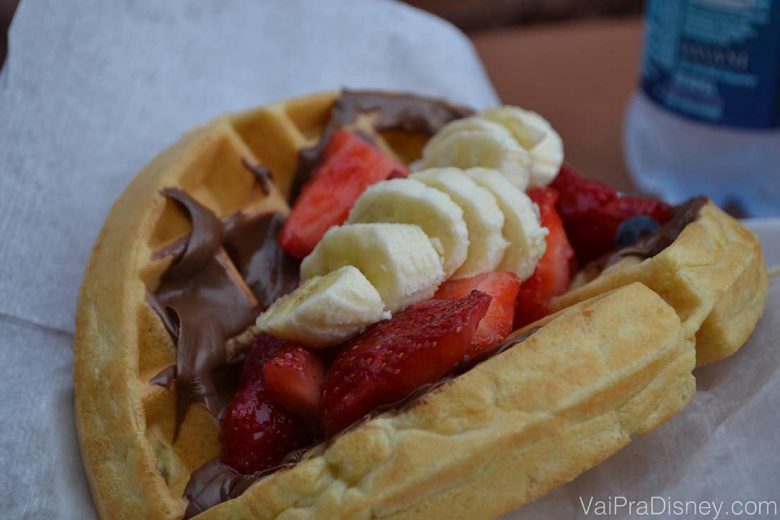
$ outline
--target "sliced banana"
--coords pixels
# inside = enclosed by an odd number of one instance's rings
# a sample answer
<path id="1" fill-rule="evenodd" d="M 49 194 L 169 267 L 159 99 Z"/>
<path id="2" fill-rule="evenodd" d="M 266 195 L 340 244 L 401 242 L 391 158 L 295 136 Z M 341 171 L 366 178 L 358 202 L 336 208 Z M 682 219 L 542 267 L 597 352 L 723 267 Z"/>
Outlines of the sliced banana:
<path id="1" fill-rule="evenodd" d="M 503 233 L 504 237 L 509 243 L 498 269 L 513 272 L 522 280 L 529 278 L 533 273 L 538 261 L 544 253 L 546 248 L 546 237 L 548 230 L 540 225 L 539 212 L 538 207 L 530 200 L 526 194 L 509 183 L 503 175 L 496 171 L 483 168 L 472 168 L 464 172 L 479 185 L 487 189 L 495 198 L 505 218 Z"/>
<path id="2" fill-rule="evenodd" d="M 430 298 L 444 278 L 441 260 L 431 241 L 419 226 L 407 224 L 374 223 L 370 224 L 348 224 L 328 230 L 311 254 L 304 259 L 301 265 L 301 276 L 305 280 L 328 273 L 345 265 L 351 265 L 359 269 L 377 290 L 389 311 L 394 312 L 419 301 Z"/>
<path id="3" fill-rule="evenodd" d="M 445 277 L 449 277 L 466 261 L 469 245 L 469 235 L 462 209 L 446 194 L 415 180 L 407 179 L 395 179 L 378 183 L 368 188 L 359 198 L 349 214 L 348 223 L 393 223 L 416 224 L 425 232 L 442 258 L 442 265 Z"/>
<path id="4" fill-rule="evenodd" d="M 359 270 L 352 266 L 344 266 L 323 276 L 316 276 L 306 281 L 292 292 L 280 298 L 258 317 L 256 324 L 258 328 L 277 337 L 298 343 L 311 348 L 322 348 L 339 344 L 355 335 L 370 325 L 390 317 L 377 290 Z"/>
<path id="5" fill-rule="evenodd" d="M 479 114 L 479 117 L 498 123 L 508 130 L 520 145 L 529 152 L 532 160 L 530 167 L 530 187 L 543 187 L 550 183 L 556 176 L 564 160 L 564 153 L 562 140 L 560 136 L 552 127 L 549 122 L 537 113 L 512 106 L 501 106 L 486 110 Z"/>
<path id="6" fill-rule="evenodd" d="M 498 170 L 517 188 L 524 190 L 528 184 L 530 175 L 531 158 L 529 154 L 501 124 L 478 117 L 469 117 L 448 123 L 428 142 L 423 150 L 422 157 L 417 166 L 417 170 L 448 166 L 464 168 L 483 167 Z"/>
<path id="7" fill-rule="evenodd" d="M 501 262 L 508 244 L 502 233 L 505 218 L 498 206 L 495 197 L 486 189 L 479 186 L 459 168 L 434 168 L 415 173 L 409 178 L 446 193 L 462 210 L 469 237 L 468 251 L 466 261 L 453 273 L 452 278 L 463 278 L 486 272 L 496 270 Z"/>

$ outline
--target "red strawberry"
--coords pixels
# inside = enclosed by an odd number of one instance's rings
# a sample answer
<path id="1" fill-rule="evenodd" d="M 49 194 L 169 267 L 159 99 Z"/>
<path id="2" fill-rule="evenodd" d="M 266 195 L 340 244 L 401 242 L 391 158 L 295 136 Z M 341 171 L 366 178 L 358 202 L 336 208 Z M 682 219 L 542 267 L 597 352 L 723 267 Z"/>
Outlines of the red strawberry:
<path id="1" fill-rule="evenodd" d="M 312 441 L 305 424 L 298 417 L 276 405 L 270 400 L 263 387 L 262 380 L 258 380 L 239 390 L 229 405 L 221 422 L 220 439 L 221 447 L 220 458 L 222 462 L 245 474 L 261 471 L 279 464 L 288 453 L 306 446 Z"/>
<path id="2" fill-rule="evenodd" d="M 321 359 L 313 352 L 298 346 L 290 346 L 280 351 L 263 366 L 262 373 L 266 391 L 273 402 L 294 413 L 311 425 L 317 425 L 319 417 L 319 407 L 320 393 L 325 370 Z"/>
<path id="3" fill-rule="evenodd" d="M 479 322 L 488 310 L 491 297 L 474 290 L 468 297 L 458 300 L 433 299 L 419 303 L 396 314 L 392 319 L 377 323 L 347 343 L 327 372 L 322 394 L 322 422 L 327 436 L 332 436 L 381 405 L 397 402 L 419 387 L 439 380 L 463 360 Z"/>
<path id="4" fill-rule="evenodd" d="M 322 159 L 311 179 L 303 188 L 281 230 L 278 240 L 283 250 L 297 258 L 303 258 L 311 252 L 324 234 L 330 227 L 341 224 L 346 220 L 349 211 L 357 199 L 368 186 L 392 176 L 406 176 L 407 168 L 384 154 L 361 137 L 347 131 L 339 130 L 331 136 L 324 150 Z"/>
<path id="5" fill-rule="evenodd" d="M 602 183 L 583 177 L 569 166 L 564 164 L 551 186 L 561 194 L 557 204 L 558 211 L 563 220 L 566 231 L 577 256 L 578 262 L 583 265 L 613 249 L 615 245 L 615 237 L 619 224 L 630 217 L 641 215 L 651 216 L 662 224 L 671 217 L 671 207 L 657 199 L 626 196 L 620 195 L 612 188 Z"/>
<path id="6" fill-rule="evenodd" d="M 289 452 L 306 446 L 313 440 L 305 424 L 299 417 L 283 408 L 270 399 L 262 377 L 264 365 L 281 351 L 288 349 L 290 343 L 267 334 L 260 334 L 254 341 L 246 357 L 243 368 L 238 391 L 229 404 L 221 421 L 220 437 L 221 449 L 220 457 L 222 461 L 242 473 L 247 474 L 264 470 L 279 464 Z"/>
<path id="7" fill-rule="evenodd" d="M 566 291 L 570 282 L 574 265 L 574 253 L 564 230 L 562 221 L 556 210 L 556 202 L 559 196 L 555 189 L 533 189 L 527 194 L 540 208 L 541 224 L 549 230 L 546 240 L 546 249 L 533 274 L 530 278 L 523 282 L 520 288 L 515 311 L 515 327 L 519 327 L 532 322 L 546 315 L 548 311 L 547 306 L 551 298 Z"/>
<path id="8" fill-rule="evenodd" d="M 280 351 L 291 345 L 288 341 L 280 339 L 266 333 L 260 333 L 254 339 L 247 353 L 242 369 L 239 388 L 243 388 L 254 383 L 262 378 L 262 369 L 266 362 L 273 357 Z"/>
<path id="9" fill-rule="evenodd" d="M 520 281 L 513 273 L 505 272 L 490 272 L 463 279 L 447 281 L 440 287 L 434 297 L 445 299 L 458 299 L 466 297 L 474 290 L 486 293 L 492 297 L 491 302 L 486 314 L 479 323 L 467 353 L 467 358 L 471 358 L 484 351 L 499 344 L 513 329 L 514 308 L 520 286 Z"/>

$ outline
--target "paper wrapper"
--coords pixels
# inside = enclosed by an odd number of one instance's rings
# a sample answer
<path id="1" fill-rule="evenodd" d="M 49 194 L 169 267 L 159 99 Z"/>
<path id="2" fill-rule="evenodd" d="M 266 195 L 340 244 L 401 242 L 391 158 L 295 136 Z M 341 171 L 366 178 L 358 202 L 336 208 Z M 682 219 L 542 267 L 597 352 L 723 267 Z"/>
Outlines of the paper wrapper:
<path id="1" fill-rule="evenodd" d="M 0 500 L 5 518 L 90 518 L 94 513 L 80 461 L 74 427 L 71 371 L 73 320 L 78 288 L 94 240 L 110 206 L 136 172 L 184 131 L 219 114 L 298 95 L 345 86 L 407 90 L 444 97 L 479 108 L 496 103 L 496 97 L 467 39 L 446 23 L 399 3 L 310 0 L 201 2 L 23 0 L 10 31 L 8 60 L 0 78 L 0 403 Z M 780 479 L 775 449 L 780 420 L 776 396 L 780 394 L 780 352 L 773 344 L 780 335 L 780 289 L 775 281 L 770 308 L 749 345 L 731 360 L 698 372 L 700 391 L 694 403 L 662 429 L 637 441 L 604 464 L 512 516 L 523 519 L 574 516 L 580 514 L 577 496 L 670 494 L 685 499 L 730 497 L 771 498 Z M 765 222 L 768 239 L 780 226 Z M 774 249 L 774 262 L 780 262 L 777 242 L 766 244 Z"/>

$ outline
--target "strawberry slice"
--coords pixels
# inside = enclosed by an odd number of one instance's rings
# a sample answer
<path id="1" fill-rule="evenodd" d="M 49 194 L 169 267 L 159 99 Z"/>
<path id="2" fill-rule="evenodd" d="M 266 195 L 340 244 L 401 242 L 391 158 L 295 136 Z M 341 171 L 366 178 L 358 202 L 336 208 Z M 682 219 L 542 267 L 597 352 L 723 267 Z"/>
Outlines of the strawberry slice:
<path id="1" fill-rule="evenodd" d="M 322 423 L 327 436 L 334 435 L 381 405 L 397 402 L 421 386 L 436 382 L 463 360 L 478 324 L 489 308 L 491 297 L 474 290 L 468 297 L 457 300 L 434 299 L 421 302 L 394 315 L 392 319 L 377 323 L 346 344 L 327 372 L 322 393 Z"/>
<path id="2" fill-rule="evenodd" d="M 358 135 L 342 130 L 333 133 L 325 147 L 321 161 L 311 179 L 303 188 L 281 230 L 278 239 L 283 250 L 297 258 L 302 258 L 309 254 L 330 227 L 341 224 L 346 220 L 348 213 L 360 195 L 371 185 L 392 176 L 405 176 L 408 172 L 407 168 L 384 154 Z"/>
<path id="3" fill-rule="evenodd" d="M 490 305 L 485 315 L 479 323 L 465 357 L 470 358 L 499 344 L 513 329 L 514 310 L 517 297 L 520 287 L 520 281 L 514 273 L 496 271 L 486 273 L 463 279 L 446 281 L 438 290 L 434 297 L 445 299 L 458 299 L 466 297 L 474 290 L 485 293 L 492 297 Z"/>
<path id="4" fill-rule="evenodd" d="M 627 196 L 619 194 L 612 188 L 600 182 L 583 177 L 568 165 L 563 165 L 558 175 L 550 186 L 560 193 L 557 208 L 581 266 L 615 248 L 615 237 L 620 223 L 629 218 L 640 215 L 647 215 L 662 223 L 671 218 L 671 207 L 658 199 Z"/>
<path id="5" fill-rule="evenodd" d="M 307 426 L 299 417 L 275 403 L 266 390 L 262 376 L 264 364 L 290 347 L 289 343 L 266 334 L 260 334 L 254 341 L 248 353 L 243 367 L 238 391 L 229 404 L 221 421 L 220 438 L 221 449 L 220 460 L 245 475 L 268 469 L 279 464 L 288 453 L 308 445 L 312 442 L 310 431 Z"/>
<path id="6" fill-rule="evenodd" d="M 319 418 L 319 409 L 320 393 L 325 371 L 322 360 L 313 352 L 299 346 L 289 346 L 280 351 L 276 355 L 266 362 L 262 368 L 262 375 L 266 390 L 272 401 L 301 418 L 311 425 L 317 426 Z"/>
<path id="7" fill-rule="evenodd" d="M 528 191 L 529 198 L 537 204 L 540 210 L 541 224 L 549 230 L 546 240 L 546 249 L 532 276 L 521 284 L 515 310 L 515 327 L 520 327 L 537 320 L 548 313 L 548 303 L 551 298 L 566 291 L 574 271 L 574 252 L 569 242 L 560 217 L 556 209 L 558 194 L 555 189 L 546 188 Z"/>

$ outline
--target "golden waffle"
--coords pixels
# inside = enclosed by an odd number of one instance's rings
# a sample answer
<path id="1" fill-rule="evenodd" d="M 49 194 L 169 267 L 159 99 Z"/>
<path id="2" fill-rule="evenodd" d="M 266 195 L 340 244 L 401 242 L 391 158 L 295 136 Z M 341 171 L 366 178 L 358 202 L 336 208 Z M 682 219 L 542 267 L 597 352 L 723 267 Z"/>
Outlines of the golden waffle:
<path id="1" fill-rule="evenodd" d="M 401 413 L 387 413 L 347 432 L 326 447 L 315 449 L 299 464 L 253 483 L 241 496 L 202 513 L 202 518 L 272 518 L 286 511 L 289 517 L 473 518 L 494 516 L 528 501 L 569 480 L 626 444 L 632 433 L 643 433 L 662 423 L 686 404 L 694 390 L 693 318 L 704 311 L 687 312 L 657 284 L 644 279 L 656 292 L 625 277 L 609 285 L 608 271 L 555 304 L 560 307 L 595 296 L 539 323 L 522 348 L 510 349 L 436 389 Z M 96 244 L 82 287 L 77 316 L 74 368 L 76 415 L 82 454 L 98 513 L 103 518 L 181 518 L 188 504 L 182 495 L 192 472 L 219 453 L 218 420 L 201 405 L 191 407 L 173 442 L 176 426 L 176 392 L 149 382 L 175 363 L 176 348 L 163 322 L 148 301 L 173 261 L 176 245 L 191 229 L 185 213 L 160 191 L 176 187 L 221 217 L 289 211 L 286 201 L 293 190 L 300 149 L 316 144 L 326 129 L 336 92 L 304 97 L 217 119 L 193 131 L 152 161 L 131 183 L 113 207 Z M 746 335 L 731 329 L 726 314 L 748 312 L 744 327 L 752 328 L 760 309 L 745 311 L 741 308 L 766 285 L 765 273 L 754 272 L 760 248 L 749 261 L 742 257 L 690 273 L 718 279 L 718 297 L 709 307 L 696 340 L 713 336 L 731 344 Z M 362 114 L 354 126 L 369 133 L 379 147 L 406 163 L 417 158 L 428 137 L 425 132 L 393 130 L 374 132 L 370 115 Z M 708 234 L 726 227 L 750 245 L 753 236 L 709 206 L 663 254 L 673 255 L 692 227 L 706 244 L 717 240 Z M 226 251 L 218 259 L 241 293 L 251 297 Z M 274 176 L 268 194 L 243 162 L 268 168 Z M 710 272 L 750 265 L 725 282 Z M 656 275 L 663 279 L 662 263 L 658 262 Z"/>

